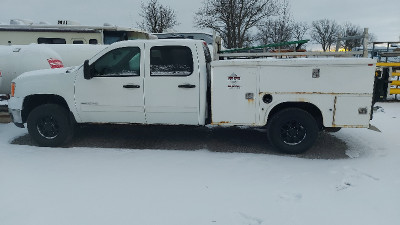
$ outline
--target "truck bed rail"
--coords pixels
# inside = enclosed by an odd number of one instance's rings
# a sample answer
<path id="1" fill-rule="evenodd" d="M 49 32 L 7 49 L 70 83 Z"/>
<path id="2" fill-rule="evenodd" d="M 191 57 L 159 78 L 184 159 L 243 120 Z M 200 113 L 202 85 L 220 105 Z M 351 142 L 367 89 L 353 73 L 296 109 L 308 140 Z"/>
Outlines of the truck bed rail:
<path id="1" fill-rule="evenodd" d="M 334 52 L 329 52 L 313 51 L 311 52 L 299 51 L 301 46 L 310 40 L 304 40 L 276 43 L 271 44 L 252 47 L 222 50 L 222 41 L 220 37 L 216 36 L 215 30 L 213 33 L 213 56 L 214 60 L 219 60 L 239 58 L 255 58 L 278 57 L 368 57 L 368 52 L 366 51 L 368 42 L 368 29 L 365 27 L 363 36 L 347 37 L 341 39 L 349 39 L 347 38 L 358 39 L 363 38 L 363 43 L 364 49 L 361 51 L 348 51 L 342 52 L 338 51 Z M 280 49 L 277 49 L 278 52 L 266 52 L 267 48 L 271 48 L 285 46 L 289 46 L 294 45 L 293 50 L 288 52 Z"/>

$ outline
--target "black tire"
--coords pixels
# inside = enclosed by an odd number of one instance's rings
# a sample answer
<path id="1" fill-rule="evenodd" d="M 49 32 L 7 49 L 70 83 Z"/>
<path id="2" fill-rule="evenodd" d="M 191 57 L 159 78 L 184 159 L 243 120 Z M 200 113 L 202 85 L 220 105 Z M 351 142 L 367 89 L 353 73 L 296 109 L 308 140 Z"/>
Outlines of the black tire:
<path id="1" fill-rule="evenodd" d="M 325 132 L 334 133 L 335 133 L 341 130 L 341 127 L 325 127 L 324 130 Z"/>
<path id="2" fill-rule="evenodd" d="M 275 114 L 269 121 L 267 125 L 267 132 L 270 143 L 280 151 L 284 153 L 295 154 L 299 154 L 304 152 L 311 148 L 315 141 L 318 136 L 319 129 L 318 124 L 314 117 L 309 113 L 301 109 L 297 108 L 288 108 L 280 111 Z"/>
<path id="3" fill-rule="evenodd" d="M 73 137 L 74 131 L 74 123 L 71 119 L 69 115 L 69 111 L 65 108 L 59 105 L 53 104 L 45 104 L 37 107 L 31 111 L 28 117 L 27 121 L 27 125 L 28 131 L 33 140 L 40 146 L 49 147 L 54 147 L 61 146 L 67 142 Z"/>

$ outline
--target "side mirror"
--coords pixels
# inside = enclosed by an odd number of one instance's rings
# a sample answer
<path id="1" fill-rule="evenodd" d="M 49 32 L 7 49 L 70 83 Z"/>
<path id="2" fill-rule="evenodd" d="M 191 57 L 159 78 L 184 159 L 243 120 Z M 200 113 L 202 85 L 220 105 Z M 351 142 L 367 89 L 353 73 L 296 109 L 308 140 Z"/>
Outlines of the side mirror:
<path id="1" fill-rule="evenodd" d="M 84 74 L 84 78 L 88 80 L 92 78 L 93 77 L 90 72 L 89 60 L 85 60 L 84 63 L 83 70 Z"/>

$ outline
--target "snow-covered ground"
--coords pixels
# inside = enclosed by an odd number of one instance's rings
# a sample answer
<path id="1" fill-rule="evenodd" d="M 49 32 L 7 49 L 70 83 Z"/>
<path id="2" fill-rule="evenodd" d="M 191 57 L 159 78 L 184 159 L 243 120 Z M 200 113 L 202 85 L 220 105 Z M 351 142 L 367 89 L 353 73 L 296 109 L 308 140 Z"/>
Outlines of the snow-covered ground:
<path id="1" fill-rule="evenodd" d="M 376 112 L 372 123 L 380 129 L 382 133 L 375 132 L 365 129 L 344 129 L 333 135 L 347 143 L 348 147 L 347 154 L 350 158 L 333 160 L 307 159 L 290 156 L 263 154 L 210 152 L 206 149 L 195 151 L 145 149 L 139 150 L 127 149 L 83 148 L 42 148 L 31 146 L 9 144 L 16 138 L 27 133 L 26 129 L 20 129 L 11 124 L 0 124 L 0 225 L 108 225 L 112 224 L 163 225 L 203 225 L 207 224 L 240 225 L 295 225 L 347 224 L 356 225 L 400 224 L 400 103 L 379 103 L 383 108 Z"/>

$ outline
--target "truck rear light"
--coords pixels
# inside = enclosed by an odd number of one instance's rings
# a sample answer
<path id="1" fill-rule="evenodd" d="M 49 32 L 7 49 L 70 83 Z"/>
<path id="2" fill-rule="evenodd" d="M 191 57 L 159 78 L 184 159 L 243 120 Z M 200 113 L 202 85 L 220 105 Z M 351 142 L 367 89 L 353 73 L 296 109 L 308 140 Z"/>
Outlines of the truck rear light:
<path id="1" fill-rule="evenodd" d="M 14 97 L 15 92 L 15 88 L 16 86 L 14 82 L 12 82 L 11 85 L 11 97 Z"/>
<path id="2" fill-rule="evenodd" d="M 0 72 L 0 78 L 2 75 L 1 70 Z"/>

